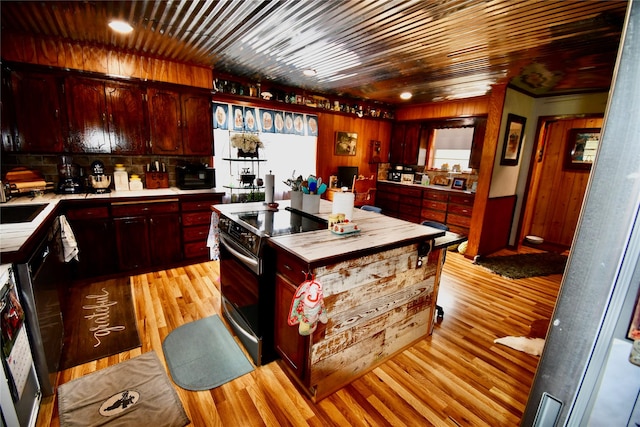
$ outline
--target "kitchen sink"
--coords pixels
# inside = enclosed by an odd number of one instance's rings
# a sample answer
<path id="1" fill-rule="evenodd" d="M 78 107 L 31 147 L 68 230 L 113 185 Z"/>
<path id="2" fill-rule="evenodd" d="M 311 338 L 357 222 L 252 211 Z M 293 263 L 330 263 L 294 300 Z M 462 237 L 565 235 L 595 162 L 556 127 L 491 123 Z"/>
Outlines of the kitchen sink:
<path id="1" fill-rule="evenodd" d="M 43 211 L 48 204 L 34 204 L 30 205 L 0 205 L 0 224 L 10 224 L 31 222 L 34 219 Z"/>

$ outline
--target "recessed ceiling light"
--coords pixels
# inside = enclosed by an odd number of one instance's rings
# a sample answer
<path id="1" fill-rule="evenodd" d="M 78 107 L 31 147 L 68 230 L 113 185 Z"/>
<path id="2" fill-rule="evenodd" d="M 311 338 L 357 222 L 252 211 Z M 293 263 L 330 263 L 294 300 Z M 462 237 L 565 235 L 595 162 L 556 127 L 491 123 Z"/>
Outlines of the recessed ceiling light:
<path id="1" fill-rule="evenodd" d="M 118 20 L 112 20 L 108 24 L 110 28 L 117 32 L 125 34 L 129 33 L 133 31 L 133 27 L 131 25 L 124 21 Z"/>
<path id="2" fill-rule="evenodd" d="M 306 69 L 302 71 L 305 76 L 311 77 L 316 75 L 317 73 L 315 69 Z"/>
<path id="3" fill-rule="evenodd" d="M 410 92 L 404 92 L 400 94 L 400 98 L 404 100 L 406 100 L 411 99 L 412 95 Z"/>

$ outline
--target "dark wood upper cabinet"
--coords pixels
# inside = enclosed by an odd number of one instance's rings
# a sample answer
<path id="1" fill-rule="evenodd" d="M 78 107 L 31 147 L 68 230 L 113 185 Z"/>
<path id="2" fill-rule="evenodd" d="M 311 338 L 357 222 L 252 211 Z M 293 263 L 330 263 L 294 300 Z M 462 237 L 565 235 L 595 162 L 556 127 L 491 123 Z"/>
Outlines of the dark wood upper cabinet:
<path id="1" fill-rule="evenodd" d="M 107 83 L 105 87 L 105 91 L 108 119 L 108 126 L 112 153 L 121 154 L 144 154 L 149 140 L 149 129 L 143 89 L 136 85 L 117 83 Z"/>
<path id="2" fill-rule="evenodd" d="M 417 122 L 399 122 L 394 124 L 392 131 L 392 138 L 390 148 L 390 163 L 396 164 L 413 165 L 417 164 L 418 156 L 418 150 L 420 142 L 421 123 Z"/>
<path id="3" fill-rule="evenodd" d="M 182 107 L 183 121 L 182 125 L 183 133 L 183 149 L 185 155 L 212 155 L 212 115 L 210 97 L 207 95 L 189 93 L 182 95 Z"/>
<path id="4" fill-rule="evenodd" d="M 181 119 L 180 97 L 179 93 L 160 89 L 150 88 L 148 91 L 148 100 L 150 123 L 151 148 L 152 154 L 182 154 Z"/>
<path id="5" fill-rule="evenodd" d="M 153 154 L 176 155 L 182 154 L 191 155 L 212 155 L 212 136 L 211 105 L 209 95 L 189 92 L 180 93 L 175 91 L 162 89 L 150 88 L 148 92 L 148 98 L 151 129 L 151 145 Z"/>
<path id="6" fill-rule="evenodd" d="M 103 153 L 134 154 L 144 154 L 145 150 L 148 132 L 144 110 L 144 93 L 138 86 L 121 83 L 72 77 L 67 79 L 66 91 L 69 120 L 69 151 L 74 152 Z"/>
<path id="7" fill-rule="evenodd" d="M 14 110 L 15 126 L 15 139 L 13 148 L 19 151 L 26 151 L 36 153 L 55 153 L 63 151 L 64 145 L 64 113 L 61 108 L 62 86 L 61 81 L 53 75 L 41 73 L 19 72 L 11 72 L 12 100 L 12 106 Z M 3 137 L 3 147 L 5 142 Z"/>

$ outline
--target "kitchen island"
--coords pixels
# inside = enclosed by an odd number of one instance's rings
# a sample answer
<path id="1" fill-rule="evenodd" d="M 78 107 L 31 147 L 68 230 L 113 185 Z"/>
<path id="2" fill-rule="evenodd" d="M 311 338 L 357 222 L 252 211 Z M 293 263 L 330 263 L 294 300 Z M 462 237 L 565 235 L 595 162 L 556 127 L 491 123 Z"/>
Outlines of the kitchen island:
<path id="1" fill-rule="evenodd" d="M 354 208 L 353 222 L 357 223 L 360 231 L 349 235 L 335 235 L 327 229 L 270 237 L 265 252 L 266 275 L 272 277 L 275 289 L 275 320 L 274 343 L 286 372 L 312 400 L 319 401 L 431 333 L 442 262 L 442 251 L 446 249 L 445 231 Z M 301 283 L 312 277 L 322 285 L 327 324 L 318 322 L 316 331 L 309 335 L 300 335 L 298 325 L 290 326 L 288 321 L 295 292 Z M 317 217 L 328 219 L 333 204 L 323 200 Z M 256 203 L 245 204 L 244 209 L 267 209 Z M 215 205 L 216 210 L 239 209 L 235 206 Z M 288 204 L 280 201 L 280 210 Z"/>

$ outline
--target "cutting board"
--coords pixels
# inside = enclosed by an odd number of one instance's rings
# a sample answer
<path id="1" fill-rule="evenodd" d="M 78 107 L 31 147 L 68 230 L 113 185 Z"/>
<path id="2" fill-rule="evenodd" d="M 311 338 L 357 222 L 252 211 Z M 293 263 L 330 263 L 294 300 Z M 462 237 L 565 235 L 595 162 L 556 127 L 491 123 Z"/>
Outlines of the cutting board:
<path id="1" fill-rule="evenodd" d="M 21 193 L 24 192 L 28 192 L 32 190 L 45 190 L 47 185 L 42 175 L 39 171 L 26 168 L 27 167 L 19 167 L 12 169 L 6 173 L 5 178 L 6 182 L 10 185 L 11 189 L 17 190 Z"/>

